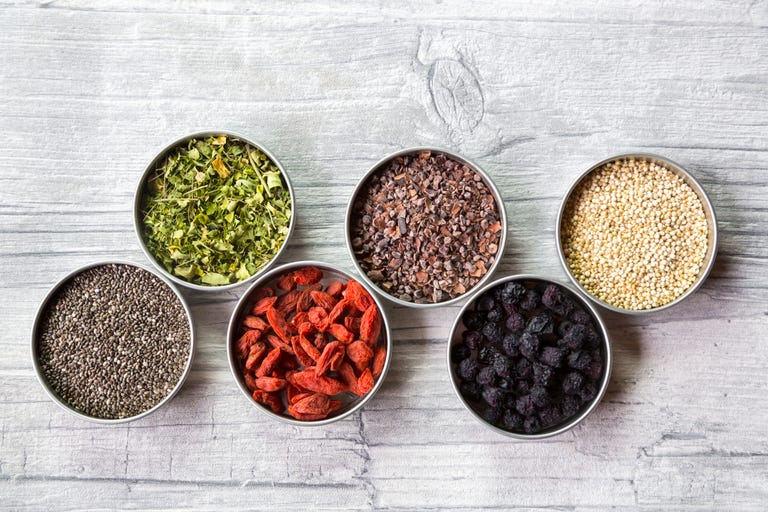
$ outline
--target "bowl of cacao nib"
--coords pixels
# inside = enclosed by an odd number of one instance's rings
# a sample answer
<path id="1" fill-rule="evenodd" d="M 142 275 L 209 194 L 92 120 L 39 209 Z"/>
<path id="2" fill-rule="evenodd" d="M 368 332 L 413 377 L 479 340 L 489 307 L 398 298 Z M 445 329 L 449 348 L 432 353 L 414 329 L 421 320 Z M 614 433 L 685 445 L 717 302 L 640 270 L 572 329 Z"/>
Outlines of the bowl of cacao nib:
<path id="1" fill-rule="evenodd" d="M 597 312 L 588 301 L 571 288 L 554 281 L 532 275 L 517 275 L 496 280 L 483 288 L 462 308 L 452 328 L 448 350 L 448 364 L 452 385 L 462 403 L 477 419 L 497 432 L 519 439 L 541 439 L 562 433 L 576 426 L 594 410 L 606 391 L 611 372 L 611 350 L 607 331 Z"/>
<path id="2" fill-rule="evenodd" d="M 391 334 L 384 310 L 372 290 L 345 271 L 325 263 L 313 261 L 300 261 L 286 264 L 270 270 L 254 282 L 235 307 L 229 322 L 227 352 L 231 371 L 239 388 L 258 411 L 282 422 L 298 426 L 318 426 L 337 421 L 355 412 L 368 402 L 382 385 L 390 363 Z"/>
<path id="3" fill-rule="evenodd" d="M 414 307 L 427 307 L 457 302 L 489 280 L 500 261 L 506 240 L 507 220 L 502 197 L 489 176 L 475 164 L 464 158 L 445 150 L 430 148 L 411 148 L 394 153 L 377 162 L 361 180 L 352 195 L 346 213 L 346 244 L 351 257 L 364 281 L 396 304 Z"/>
<path id="4" fill-rule="evenodd" d="M 72 272 L 59 281 L 48 293 L 38 309 L 32 331 L 31 349 L 33 365 L 39 381 L 50 398 L 68 412 L 82 419 L 104 424 L 122 423 L 142 418 L 168 403 L 180 389 L 190 371 L 194 352 L 194 326 L 189 309 L 184 299 L 171 282 L 159 273 L 138 264 L 117 261 L 88 264 Z"/>

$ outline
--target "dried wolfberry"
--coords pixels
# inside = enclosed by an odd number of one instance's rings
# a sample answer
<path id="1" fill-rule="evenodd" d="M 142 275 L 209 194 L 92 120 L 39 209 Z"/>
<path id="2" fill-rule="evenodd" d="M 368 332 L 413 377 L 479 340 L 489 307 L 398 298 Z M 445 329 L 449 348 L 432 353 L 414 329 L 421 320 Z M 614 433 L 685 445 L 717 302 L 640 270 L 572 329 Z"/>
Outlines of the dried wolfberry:
<path id="1" fill-rule="evenodd" d="M 294 354 L 293 348 L 290 343 L 285 342 L 284 340 L 273 334 L 266 335 L 266 339 L 270 345 L 274 348 L 279 348 L 285 352 L 290 354 Z"/>
<path id="2" fill-rule="evenodd" d="M 351 364 L 345 359 L 339 366 L 338 372 L 346 386 L 349 391 L 359 396 L 364 396 L 360 391 L 358 383 L 358 379 Z"/>
<path id="3" fill-rule="evenodd" d="M 268 328 L 269 326 L 261 317 L 252 315 L 247 315 L 243 320 L 242 324 L 247 327 L 251 329 L 257 329 L 262 331 Z"/>
<path id="4" fill-rule="evenodd" d="M 264 359 L 261 364 L 255 372 L 256 377 L 262 377 L 270 375 L 274 369 L 278 365 L 278 361 L 282 353 L 280 348 L 274 348 L 268 353 Z"/>
<path id="5" fill-rule="evenodd" d="M 358 372 L 361 372 L 369 366 L 373 358 L 373 352 L 366 342 L 361 340 L 357 340 L 347 346 L 346 355 L 352 362 Z"/>
<path id="6" fill-rule="evenodd" d="M 313 300 L 312 293 L 318 293 L 322 288 L 322 284 L 316 283 L 302 290 L 302 291 L 298 298 L 296 308 L 297 312 L 301 312 L 306 311 L 313 305 Z"/>
<path id="7" fill-rule="evenodd" d="M 315 370 L 318 375 L 325 374 L 331 366 L 332 359 L 337 356 L 338 352 L 341 352 L 343 358 L 344 350 L 343 345 L 338 341 L 334 341 L 325 345 L 325 346 L 320 356 L 317 360 Z"/>
<path id="8" fill-rule="evenodd" d="M 243 376 L 246 387 L 252 392 L 259 388 L 256 384 L 256 379 L 251 373 L 247 372 L 245 372 Z"/>
<path id="9" fill-rule="evenodd" d="M 374 379 L 371 372 L 370 368 L 366 368 L 362 373 L 358 379 L 358 389 L 363 395 L 366 394 L 372 390 L 374 386 Z"/>
<path id="10" fill-rule="evenodd" d="M 297 305 L 299 297 L 303 291 L 301 290 L 295 289 L 281 296 L 278 300 L 276 307 L 277 310 L 280 311 L 283 316 L 287 317 L 296 310 Z"/>
<path id="11" fill-rule="evenodd" d="M 307 321 L 299 324 L 297 329 L 300 336 L 306 336 L 316 331 L 315 326 L 311 322 Z"/>
<path id="12" fill-rule="evenodd" d="M 314 266 L 307 266 L 298 270 L 293 273 L 293 278 L 297 284 L 302 285 L 311 285 L 317 283 L 322 279 L 323 275 L 322 271 L 318 268 Z"/>
<path id="13" fill-rule="evenodd" d="M 376 305 L 372 304 L 365 312 L 361 318 L 360 331 L 360 338 L 369 344 L 369 346 L 375 346 L 379 337 L 381 326 L 381 316 Z"/>
<path id="14" fill-rule="evenodd" d="M 266 313 L 266 311 L 276 303 L 279 297 L 273 296 L 267 296 L 255 302 L 251 312 L 252 315 L 262 315 Z"/>
<path id="15" fill-rule="evenodd" d="M 315 305 L 320 307 L 328 311 L 332 310 L 334 308 L 338 301 L 329 294 L 321 291 L 311 291 L 311 298 Z"/>
<path id="16" fill-rule="evenodd" d="M 329 318 L 328 314 L 325 309 L 316 306 L 311 308 L 310 308 L 307 314 L 309 322 L 318 330 L 322 332 L 327 331 L 329 323 Z"/>
<path id="17" fill-rule="evenodd" d="M 272 328 L 276 334 L 286 342 L 290 342 L 290 338 L 291 332 L 287 323 L 283 315 L 273 307 L 270 307 L 267 311 L 266 316 Z"/>
<path id="18" fill-rule="evenodd" d="M 305 322 L 309 322 L 309 320 L 307 312 L 302 311 L 294 315 L 290 322 L 295 326 L 298 328 L 301 324 Z"/>
<path id="19" fill-rule="evenodd" d="M 292 273 L 287 273 L 280 276 L 277 281 L 277 287 L 282 290 L 288 292 L 293 291 L 296 287 L 297 283 Z"/>
<path id="20" fill-rule="evenodd" d="M 341 295 L 345 288 L 345 284 L 340 281 L 334 281 L 326 287 L 325 292 L 329 295 L 337 299 L 341 297 Z"/>
<path id="21" fill-rule="evenodd" d="M 313 393 L 313 394 L 303 398 L 288 406 L 288 413 L 295 417 L 301 416 L 304 417 L 311 416 L 320 419 L 325 417 L 332 412 L 338 409 L 341 405 L 340 401 L 332 399 L 324 393 Z"/>
<path id="22" fill-rule="evenodd" d="M 341 324 L 334 323 L 329 325 L 328 332 L 340 341 L 346 344 L 351 343 L 355 339 L 354 335 Z"/>
<path id="23" fill-rule="evenodd" d="M 359 334 L 360 327 L 361 321 L 361 317 L 354 317 L 348 316 L 344 318 L 344 324 L 347 329 L 354 333 Z"/>
<path id="24" fill-rule="evenodd" d="M 255 290 L 249 299 L 255 303 L 266 297 L 270 297 L 274 295 L 274 290 L 270 287 L 264 286 Z"/>
<path id="25" fill-rule="evenodd" d="M 315 362 L 303 349 L 300 343 L 300 336 L 296 335 L 291 338 L 291 344 L 294 350 L 294 353 L 301 365 L 306 366 L 311 366 L 315 364 Z"/>
<path id="26" fill-rule="evenodd" d="M 301 347 L 304 351 L 313 361 L 317 361 L 322 353 L 315 347 L 313 343 L 303 336 L 299 335 L 299 340 Z"/>
<path id="27" fill-rule="evenodd" d="M 381 374 L 384 368 L 386 360 L 386 347 L 383 345 L 376 347 L 374 352 L 374 356 L 373 361 L 371 366 L 372 370 L 372 374 L 374 378 L 378 378 Z"/>
<path id="28" fill-rule="evenodd" d="M 314 366 L 310 366 L 301 371 L 291 373 L 286 376 L 287 380 L 292 384 L 302 389 L 330 395 L 341 393 L 347 390 L 347 386 L 343 383 L 330 377 L 323 375 L 317 375 Z"/>
<path id="29" fill-rule="evenodd" d="M 350 312 L 354 307 L 352 302 L 346 298 L 344 298 L 338 302 L 328 315 L 329 323 L 337 323 L 342 316 Z"/>
<path id="30" fill-rule="evenodd" d="M 248 330 L 240 337 L 236 343 L 237 351 L 239 356 L 241 360 L 245 359 L 248 356 L 251 346 L 258 341 L 262 336 L 262 332 L 257 330 Z"/>
<path id="31" fill-rule="evenodd" d="M 253 398 L 257 401 L 269 407 L 274 413 L 281 414 L 285 409 L 284 405 L 278 392 L 269 392 L 259 389 L 258 389 L 253 392 Z"/>
<path id="32" fill-rule="evenodd" d="M 369 293 L 365 290 L 361 284 L 351 278 L 347 283 L 345 297 L 351 301 L 358 311 L 363 312 L 367 310 L 374 302 Z"/>
<path id="33" fill-rule="evenodd" d="M 266 344 L 260 341 L 258 341 L 250 346 L 248 355 L 244 367 L 248 370 L 253 370 L 258 364 L 263 356 L 266 354 L 267 350 Z"/>
<path id="34" fill-rule="evenodd" d="M 260 389 L 271 392 L 274 391 L 278 391 L 286 387 L 286 380 L 279 378 L 264 376 L 265 377 L 260 377 L 255 380 L 256 386 Z"/>
<path id="35" fill-rule="evenodd" d="M 313 340 L 313 343 L 316 348 L 322 352 L 322 351 L 329 342 L 324 333 L 316 333 Z"/>

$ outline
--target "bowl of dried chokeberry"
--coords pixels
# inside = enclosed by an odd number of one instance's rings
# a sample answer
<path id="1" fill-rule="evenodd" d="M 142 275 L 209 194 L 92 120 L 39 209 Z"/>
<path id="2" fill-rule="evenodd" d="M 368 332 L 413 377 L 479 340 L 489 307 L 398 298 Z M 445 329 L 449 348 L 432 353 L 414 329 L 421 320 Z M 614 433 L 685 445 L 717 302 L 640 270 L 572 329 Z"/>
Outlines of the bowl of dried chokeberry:
<path id="1" fill-rule="evenodd" d="M 500 261 L 506 240 L 507 220 L 502 197 L 489 176 L 477 165 L 462 157 L 442 149 L 426 148 L 411 148 L 394 153 L 377 162 L 361 180 L 352 195 L 346 214 L 346 243 L 348 251 L 363 280 L 399 306 L 430 307 L 457 302 L 489 280 Z"/>
<path id="2" fill-rule="evenodd" d="M 461 401 L 476 418 L 496 431 L 518 439 L 541 439 L 562 433 L 574 427 L 593 411 L 606 391 L 611 371 L 611 349 L 606 328 L 595 309 L 573 289 L 557 282 L 532 275 L 517 275 L 496 280 L 483 288 L 461 310 L 452 328 L 448 351 L 448 365 L 453 387 Z"/>
<path id="3" fill-rule="evenodd" d="M 259 411 L 275 419 L 294 425 L 324 425 L 341 419 L 360 409 L 382 385 L 390 363 L 391 336 L 388 322 L 381 304 L 367 285 L 359 282 L 349 273 L 327 264 L 313 261 L 303 261 L 286 264 L 269 271 L 254 282 L 236 306 L 229 323 L 227 352 L 231 371 L 241 391 Z"/>

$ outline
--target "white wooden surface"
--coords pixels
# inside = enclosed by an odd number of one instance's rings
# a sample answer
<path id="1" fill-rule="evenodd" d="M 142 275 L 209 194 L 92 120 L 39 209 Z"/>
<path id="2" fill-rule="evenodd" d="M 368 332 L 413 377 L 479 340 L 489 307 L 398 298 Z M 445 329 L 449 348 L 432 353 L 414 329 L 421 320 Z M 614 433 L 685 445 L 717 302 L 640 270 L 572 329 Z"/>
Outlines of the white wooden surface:
<path id="1" fill-rule="evenodd" d="M 768 2 L 760 0 L 466 2 L 262 1 L 0 1 L 0 507 L 4 510 L 73 510 L 122 508 L 140 510 L 306 510 L 311 508 L 381 510 L 765 510 L 768 506 L 768 380 L 768 271 Z M 262 417 L 242 398 L 227 368 L 224 343 L 226 323 L 240 291 L 216 295 L 189 294 L 198 329 L 199 347 L 191 375 L 180 395 L 157 414 L 120 427 L 105 427 L 76 420 L 49 401 L 36 381 L 30 361 L 29 334 L 36 307 L 51 285 L 70 270 L 91 261 L 117 258 L 145 262 L 132 232 L 132 193 L 142 169 L 165 142 L 196 129 L 231 128 L 264 142 L 289 170 L 298 196 L 298 229 L 284 261 L 313 258 L 352 267 L 343 243 L 343 216 L 351 190 L 370 165 L 388 152 L 423 143 L 450 147 L 483 165 L 502 190 L 510 220 L 509 241 L 499 275 L 524 272 L 564 279 L 554 247 L 554 220 L 562 193 L 586 166 L 607 156 L 632 150 L 657 152 L 683 164 L 704 184 L 718 212 L 722 246 L 712 276 L 695 296 L 671 310 L 642 318 L 607 314 L 616 363 L 610 389 L 597 411 L 575 430 L 544 442 L 515 442 L 481 427 L 462 407 L 449 386 L 444 343 L 458 306 L 422 311 L 390 308 L 396 341 L 392 368 L 383 388 L 360 414 L 326 428 L 291 428 Z"/>

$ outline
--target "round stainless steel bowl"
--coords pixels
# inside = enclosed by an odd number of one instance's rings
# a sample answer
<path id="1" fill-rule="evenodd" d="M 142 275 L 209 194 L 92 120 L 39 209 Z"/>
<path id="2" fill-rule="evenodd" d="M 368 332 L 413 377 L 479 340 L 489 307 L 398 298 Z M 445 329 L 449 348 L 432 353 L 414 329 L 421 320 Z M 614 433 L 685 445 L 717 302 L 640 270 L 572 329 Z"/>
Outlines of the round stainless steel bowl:
<path id="1" fill-rule="evenodd" d="M 359 397 L 348 392 L 342 396 L 342 406 L 326 418 L 318 420 L 299 420 L 285 414 L 278 414 L 255 400 L 245 383 L 240 362 L 234 346 L 238 339 L 241 319 L 252 306 L 252 295 L 258 289 L 267 285 L 274 289 L 279 278 L 286 273 L 308 266 L 318 267 L 323 273 L 322 283 L 326 285 L 333 281 L 340 280 L 346 282 L 357 277 L 333 265 L 316 261 L 299 261 L 282 265 L 272 269 L 257 278 L 251 285 L 236 305 L 230 319 L 227 335 L 227 353 L 230 369 L 237 385 L 243 394 L 258 411 L 278 421 L 297 426 L 321 426 L 343 419 L 363 407 L 376 393 L 384 382 L 391 360 L 392 344 L 391 333 L 385 310 L 370 286 L 360 283 L 372 297 L 379 309 L 382 321 L 382 326 L 378 341 L 379 346 L 384 345 L 386 349 L 386 358 L 382 372 L 374 382 L 374 386 L 365 396 Z"/>
<path id="2" fill-rule="evenodd" d="M 699 182 L 680 165 L 664 157 L 652 154 L 642 153 L 631 153 L 614 156 L 603 160 L 593 165 L 578 177 L 566 193 L 562 201 L 558 212 L 556 228 L 556 244 L 560 261 L 569 278 L 580 291 L 592 300 L 609 310 L 621 313 L 636 315 L 656 312 L 672 307 L 689 297 L 703 284 L 714 265 L 717 250 L 718 238 L 718 228 L 714 209 L 707 195 Z M 604 301 L 591 294 L 575 277 L 568 265 L 562 244 L 561 229 L 568 202 L 571 196 L 587 176 L 609 163 L 629 159 L 646 161 L 664 167 L 682 179 L 694 192 L 700 200 L 708 225 L 707 248 L 702 265 L 694 282 L 685 292 L 672 301 L 657 307 L 646 309 L 628 309 L 615 306 Z"/>
<path id="3" fill-rule="evenodd" d="M 506 212 L 502 196 L 489 175 L 473 162 L 457 154 L 445 149 L 432 147 L 414 147 L 395 152 L 386 156 L 373 165 L 358 183 L 351 197 L 347 207 L 345 221 L 345 239 L 348 252 L 363 281 L 386 298 L 398 305 L 417 308 L 428 308 L 447 305 L 461 301 L 488 282 L 497 268 L 502 258 L 506 243 L 508 226 Z M 410 154 L 417 154 L 424 151 L 429 151 L 435 153 L 441 153 L 454 160 L 466 165 L 481 177 L 483 181 L 489 189 L 495 201 L 502 229 L 500 233 L 497 251 L 493 261 L 482 278 L 475 285 L 456 297 L 448 300 L 437 302 L 419 302 L 403 300 L 387 292 L 371 280 L 361 266 L 353 248 L 352 239 L 350 229 L 352 221 L 356 214 L 355 205 L 358 196 L 366 187 L 369 181 L 375 174 L 383 169 L 389 162 L 398 157 Z"/>
<path id="4" fill-rule="evenodd" d="M 498 279 L 486 285 L 475 294 L 460 310 L 452 327 L 447 350 L 447 364 L 451 383 L 456 394 L 463 405 L 482 424 L 498 433 L 517 439 L 526 440 L 538 440 L 561 434 L 573 428 L 582 422 L 597 406 L 606 392 L 610 378 L 612 363 L 610 342 L 606 327 L 597 311 L 591 303 L 574 289 L 559 282 L 533 275 L 514 275 Z M 478 300 L 488 291 L 511 281 L 541 283 L 545 285 L 554 284 L 565 290 L 573 301 L 582 306 L 592 319 L 595 328 L 601 338 L 600 348 L 602 359 L 602 370 L 596 385 L 597 391 L 595 397 L 586 404 L 582 406 L 578 413 L 552 426 L 532 434 L 507 430 L 487 421 L 473 405 L 472 400 L 464 396 L 460 390 L 460 380 L 456 374 L 456 364 L 452 359 L 452 350 L 454 346 L 462 342 L 462 336 L 466 328 L 463 323 L 463 317 L 466 312 L 474 310 Z"/>
<path id="5" fill-rule="evenodd" d="M 135 232 L 142 250 L 158 271 L 176 284 L 195 290 L 221 292 L 252 282 L 274 265 L 280 256 L 285 250 L 293 233 L 296 220 L 296 206 L 294 192 L 290 179 L 284 168 L 271 152 L 262 145 L 234 132 L 223 130 L 225 131 L 209 131 L 197 132 L 180 138 L 166 145 L 146 167 L 138 183 L 134 197 L 133 211 Z M 141 216 L 142 201 L 147 178 L 163 161 L 172 150 L 187 143 L 191 139 L 197 139 L 219 135 L 223 135 L 242 141 L 259 150 L 271 160 L 280 171 L 291 198 L 291 218 L 288 233 L 282 245 L 269 261 L 251 276 L 241 281 L 224 285 L 202 285 L 188 281 L 170 273 L 148 248 L 145 242 L 143 232 L 143 222 Z"/>
<path id="6" fill-rule="evenodd" d="M 118 424 L 133 421 L 144 417 L 158 410 L 170 401 L 180 390 L 190 371 L 195 349 L 195 332 L 191 312 L 184 298 L 170 280 L 154 270 L 143 265 L 125 261 L 115 260 L 109 260 L 85 265 L 69 273 L 50 289 L 38 308 L 33 325 L 31 336 L 31 353 L 33 366 L 38 380 L 49 397 L 59 406 L 72 415 L 93 422 L 104 424 Z M 67 283 L 74 277 L 90 269 L 112 264 L 132 266 L 150 273 L 164 282 L 174 293 L 182 305 L 189 323 L 190 337 L 189 355 L 184 369 L 178 381 L 169 394 L 154 406 L 136 415 L 130 417 L 114 419 L 96 417 L 84 413 L 78 410 L 57 394 L 48 382 L 40 365 L 38 339 L 40 326 L 45 317 L 49 303 L 56 295 L 61 287 Z"/>

